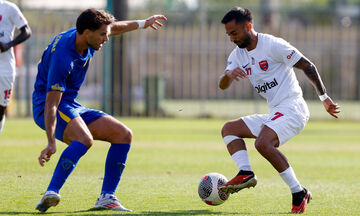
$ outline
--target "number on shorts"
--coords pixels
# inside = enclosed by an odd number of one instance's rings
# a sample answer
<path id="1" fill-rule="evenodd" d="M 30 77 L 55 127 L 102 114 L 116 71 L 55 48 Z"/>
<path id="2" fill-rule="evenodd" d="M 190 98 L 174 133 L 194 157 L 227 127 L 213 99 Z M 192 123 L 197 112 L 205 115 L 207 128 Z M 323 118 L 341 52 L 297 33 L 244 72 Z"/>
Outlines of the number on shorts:
<path id="1" fill-rule="evenodd" d="M 11 89 L 7 89 L 9 90 L 5 90 L 4 93 L 4 98 L 5 100 L 10 99 L 11 91 Z"/>
<path id="2" fill-rule="evenodd" d="M 270 120 L 275 120 L 280 117 L 284 115 L 283 114 L 279 112 L 277 112 L 273 115 L 276 115 Z"/>

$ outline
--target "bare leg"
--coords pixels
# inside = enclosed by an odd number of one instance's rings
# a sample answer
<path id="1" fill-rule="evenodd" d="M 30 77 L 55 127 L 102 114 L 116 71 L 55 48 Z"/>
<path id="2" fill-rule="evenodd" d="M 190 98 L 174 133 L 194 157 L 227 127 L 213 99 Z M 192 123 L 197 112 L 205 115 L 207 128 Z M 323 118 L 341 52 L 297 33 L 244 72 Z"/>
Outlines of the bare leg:
<path id="1" fill-rule="evenodd" d="M 279 146 L 279 142 L 277 134 L 270 128 L 268 126 L 264 126 L 260 133 L 255 142 L 255 146 L 259 153 L 272 164 L 273 167 L 280 173 L 286 170 L 290 166 L 287 159 L 284 154 L 283 154 L 276 148 Z"/>
<path id="2" fill-rule="evenodd" d="M 238 166 L 239 170 L 238 174 L 233 178 L 219 188 L 226 193 L 234 193 L 239 191 L 244 188 L 248 187 L 254 187 L 257 183 L 257 179 L 251 168 L 248 155 L 246 148 L 245 141 L 241 138 L 255 138 L 243 120 L 241 118 L 234 120 L 230 121 L 225 124 L 222 129 L 222 135 L 227 146 L 228 151 L 236 165 Z M 228 136 L 231 139 L 227 140 Z"/>
<path id="3" fill-rule="evenodd" d="M 116 210 L 125 211 L 130 211 L 130 210 L 122 206 L 114 195 L 116 191 L 119 182 L 126 163 L 128 153 L 130 149 L 130 145 L 132 140 L 132 131 L 126 126 L 115 118 L 111 116 L 104 116 L 89 124 L 88 126 L 91 133 L 96 140 L 100 140 L 107 141 L 111 143 L 106 160 L 105 167 L 105 171 L 103 183 L 100 196 L 94 207 L 95 208 Z"/>
<path id="4" fill-rule="evenodd" d="M 224 137 L 230 135 L 236 136 L 240 138 L 256 138 L 251 132 L 243 120 L 239 118 L 240 119 L 233 120 L 228 122 L 223 126 L 222 131 L 222 136 Z M 237 152 L 241 150 L 246 150 L 246 146 L 244 140 L 240 139 L 236 139 L 227 145 L 228 152 L 232 155 L 236 152 Z"/>
<path id="5" fill-rule="evenodd" d="M 69 122 L 64 131 L 63 140 L 63 141 L 69 145 L 74 141 L 78 141 L 85 145 L 88 149 L 89 148 L 93 145 L 93 137 L 87 126 L 81 117 L 76 117 Z"/>
<path id="6" fill-rule="evenodd" d="M 4 115 L 5 115 L 5 112 L 7 107 L 5 106 L 1 106 L 0 104 L 0 122 L 2 120 Z"/>
<path id="7" fill-rule="evenodd" d="M 88 125 L 88 127 L 91 133 L 94 138 L 94 140 L 101 140 L 106 141 L 112 143 L 120 143 L 131 144 L 132 138 L 132 131 L 124 124 L 113 117 L 111 116 L 104 116 L 92 122 Z"/>
<path id="8" fill-rule="evenodd" d="M 0 105 L 0 133 L 2 132 L 5 122 L 5 113 L 6 107 Z"/>

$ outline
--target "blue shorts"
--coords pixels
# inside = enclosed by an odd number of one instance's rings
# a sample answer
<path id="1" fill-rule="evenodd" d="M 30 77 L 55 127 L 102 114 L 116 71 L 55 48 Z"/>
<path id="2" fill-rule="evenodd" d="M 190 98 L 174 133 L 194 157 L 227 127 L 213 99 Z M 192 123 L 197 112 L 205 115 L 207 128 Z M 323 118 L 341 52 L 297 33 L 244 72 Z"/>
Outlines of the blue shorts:
<path id="1" fill-rule="evenodd" d="M 69 103 L 65 101 L 61 101 L 58 107 L 56 116 L 57 118 L 57 122 L 56 126 L 55 135 L 58 140 L 63 141 L 63 134 L 66 127 L 69 122 L 73 119 L 80 116 L 84 121 L 87 125 L 103 116 L 109 115 L 108 114 L 98 110 L 92 109 L 87 108 L 76 102 Z M 44 112 L 45 104 L 37 105 L 33 105 L 33 117 L 36 124 L 45 131 L 45 127 Z"/>

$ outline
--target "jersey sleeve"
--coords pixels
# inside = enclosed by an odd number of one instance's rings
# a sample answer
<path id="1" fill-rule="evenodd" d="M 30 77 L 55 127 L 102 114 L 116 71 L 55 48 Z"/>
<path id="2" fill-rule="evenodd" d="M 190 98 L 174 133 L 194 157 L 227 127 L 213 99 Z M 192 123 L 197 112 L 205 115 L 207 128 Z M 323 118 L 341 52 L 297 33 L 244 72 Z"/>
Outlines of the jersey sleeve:
<path id="1" fill-rule="evenodd" d="M 236 56 L 236 52 L 235 50 L 237 49 L 234 49 L 231 53 L 228 58 L 227 65 L 225 70 L 232 70 L 239 66 L 237 62 Z"/>
<path id="2" fill-rule="evenodd" d="M 17 29 L 19 29 L 28 24 L 28 23 L 26 19 L 20 10 L 15 4 L 11 4 L 12 11 L 12 15 L 10 17 L 11 21 Z"/>
<path id="3" fill-rule="evenodd" d="M 290 67 L 293 67 L 300 59 L 303 55 L 302 53 L 289 43 L 283 39 L 279 38 L 276 38 L 273 42 L 271 48 L 271 53 L 272 53 L 275 60 L 283 63 Z"/>
<path id="4" fill-rule="evenodd" d="M 50 62 L 48 74 L 47 91 L 58 91 L 65 92 L 66 88 L 66 80 L 69 75 L 71 72 L 72 64 L 73 64 L 70 60 L 64 59 L 59 51 L 56 51 L 52 57 Z"/>

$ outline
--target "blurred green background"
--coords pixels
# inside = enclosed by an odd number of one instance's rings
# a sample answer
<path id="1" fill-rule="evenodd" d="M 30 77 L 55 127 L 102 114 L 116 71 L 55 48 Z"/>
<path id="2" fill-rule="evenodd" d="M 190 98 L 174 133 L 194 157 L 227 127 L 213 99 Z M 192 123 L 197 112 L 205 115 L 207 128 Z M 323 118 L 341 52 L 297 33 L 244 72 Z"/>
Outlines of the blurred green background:
<path id="1" fill-rule="evenodd" d="M 257 112 L 267 112 L 266 106 L 247 80 L 243 80 L 223 92 L 217 86 L 218 78 L 223 72 L 227 58 L 235 45 L 231 43 L 220 21 L 224 14 L 235 5 L 249 8 L 253 13 L 255 30 L 284 38 L 296 47 L 316 65 L 331 97 L 342 106 L 341 118 L 347 120 L 359 120 L 360 102 L 360 57 L 360 0 L 255 0 L 251 1 L 183 0 L 80 0 L 76 1 L 68 0 L 13 0 L 23 11 L 33 31 L 32 37 L 23 44 L 22 63 L 19 67 L 13 99 L 9 112 L 10 116 L 31 116 L 31 95 L 37 70 L 37 64 L 43 51 L 55 35 L 74 26 L 77 17 L 81 11 L 89 7 L 103 8 L 113 13 L 119 20 L 128 19 L 144 19 L 153 14 L 165 14 L 168 18 L 163 29 L 156 31 L 149 29 L 130 32 L 118 37 L 113 37 L 95 57 L 91 65 L 85 82 L 80 92 L 79 100 L 87 106 L 100 109 L 117 116 L 196 117 L 232 118 Z M 304 93 L 305 99 L 309 102 L 312 113 L 312 119 L 332 119 L 325 111 L 314 90 L 302 71 L 295 71 Z"/>

